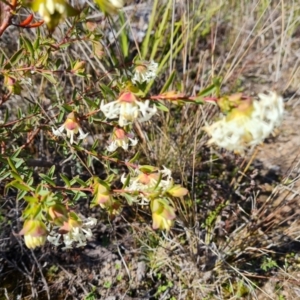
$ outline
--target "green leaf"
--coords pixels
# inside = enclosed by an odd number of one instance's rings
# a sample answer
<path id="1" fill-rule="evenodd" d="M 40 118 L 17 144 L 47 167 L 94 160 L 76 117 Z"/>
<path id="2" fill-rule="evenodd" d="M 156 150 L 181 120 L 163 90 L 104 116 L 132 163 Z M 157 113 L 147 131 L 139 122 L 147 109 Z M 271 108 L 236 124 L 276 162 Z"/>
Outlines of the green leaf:
<path id="1" fill-rule="evenodd" d="M 78 191 L 76 191 L 74 197 L 73 196 L 73 201 L 77 201 L 82 198 L 85 198 L 86 200 L 87 196 L 84 192 Z"/>
<path id="2" fill-rule="evenodd" d="M 69 113 L 73 111 L 74 109 L 71 105 L 65 104 L 62 106 L 67 113 Z M 61 123 L 62 120 L 64 115 L 64 113 L 65 112 L 61 111 L 59 116 L 58 119 Z"/>
<path id="3" fill-rule="evenodd" d="M 150 165 L 141 165 L 139 168 L 140 171 L 144 173 L 150 173 L 158 171 L 158 168 Z"/>
<path id="4" fill-rule="evenodd" d="M 4 66 L 5 56 L 2 54 L 0 57 L 0 66 Z"/>
<path id="5" fill-rule="evenodd" d="M 62 59 L 58 58 L 55 62 L 55 70 L 58 70 L 63 63 Z"/>
<path id="6" fill-rule="evenodd" d="M 45 174 L 41 173 L 39 173 L 39 176 L 50 185 L 52 186 L 56 186 L 56 184 L 50 177 Z"/>
<path id="7" fill-rule="evenodd" d="M 129 52 L 129 48 L 128 35 L 126 31 L 126 28 L 125 23 L 126 23 L 124 19 L 124 15 L 125 14 L 121 13 L 119 15 L 120 22 L 121 20 L 122 29 L 120 37 L 121 37 L 121 41 L 122 53 L 125 59 L 126 57 L 127 59 Z"/>
<path id="8" fill-rule="evenodd" d="M 34 58 L 34 49 L 32 43 L 26 36 L 22 36 L 22 39 L 24 43 L 26 49 L 30 52 L 31 58 Z"/>
<path id="9" fill-rule="evenodd" d="M 14 159 L 15 161 L 15 166 L 18 170 L 19 168 L 24 162 L 25 161 L 21 158 L 16 158 Z"/>
<path id="10" fill-rule="evenodd" d="M 164 43 L 165 43 L 166 36 L 164 33 L 164 32 L 168 26 L 167 24 L 169 15 L 170 15 L 171 8 L 173 1 L 171 0 L 169 0 L 166 6 L 163 11 L 164 13 L 161 21 L 158 28 L 155 33 L 155 37 L 153 45 L 151 45 L 152 50 L 150 58 L 152 61 L 156 55 L 158 48 L 159 44 Z"/>
<path id="11" fill-rule="evenodd" d="M 149 50 L 149 47 L 150 37 L 154 27 L 155 19 L 157 15 L 157 12 L 158 0 L 154 0 L 152 7 L 152 11 L 148 26 L 147 32 L 146 35 L 142 44 L 142 48 L 141 55 L 143 59 L 146 59 L 146 56 Z"/>
<path id="12" fill-rule="evenodd" d="M 16 173 L 18 173 L 17 169 L 16 169 L 14 164 L 10 157 L 7 158 L 8 163 L 12 170 Z"/>
<path id="13" fill-rule="evenodd" d="M 8 185 L 13 187 L 19 190 L 28 192 L 31 191 L 30 187 L 29 187 L 22 182 L 22 183 L 17 180 L 13 180 L 15 181 L 10 182 Z"/>
<path id="14" fill-rule="evenodd" d="M 34 180 L 31 172 L 28 177 L 29 177 L 26 183 L 27 185 L 31 187 L 33 184 Z"/>
<path id="15" fill-rule="evenodd" d="M 81 187 L 87 187 L 87 186 L 86 182 L 85 182 L 78 177 L 76 177 L 74 178 L 77 183 L 81 185 Z"/>
<path id="16" fill-rule="evenodd" d="M 70 183 L 69 179 L 63 174 L 60 174 L 60 176 L 65 183 L 67 187 L 70 187 L 71 186 Z"/>
<path id="17" fill-rule="evenodd" d="M 15 53 L 14 54 L 10 59 L 10 63 L 12 66 L 16 64 L 20 59 L 22 56 L 23 58 L 23 55 L 24 49 L 22 48 L 20 49 Z M 5 67 L 6 69 L 6 66 Z"/>
<path id="18" fill-rule="evenodd" d="M 12 171 L 8 171 L 3 173 L 2 173 L 0 177 L 0 181 L 2 181 L 6 178 L 10 176 L 11 172 Z"/>
<path id="19" fill-rule="evenodd" d="M 93 156 L 89 155 L 87 157 L 87 166 L 90 167 L 93 165 Z"/>
<path id="20" fill-rule="evenodd" d="M 11 175 L 17 180 L 22 182 L 23 180 L 18 173 L 17 173 L 13 171 L 11 171 Z"/>
<path id="21" fill-rule="evenodd" d="M 203 105 L 204 104 L 204 100 L 202 96 L 200 97 L 195 98 L 193 103 L 196 104 Z"/>
<path id="22" fill-rule="evenodd" d="M 40 46 L 40 35 L 38 30 L 36 41 L 35 39 L 35 42 L 34 40 L 33 46 L 34 50 L 38 50 Z M 39 30 L 39 28 L 37 29 Z"/>
<path id="23" fill-rule="evenodd" d="M 140 157 L 140 152 L 139 151 L 130 159 L 129 163 L 133 163 L 139 159 Z"/>
<path id="24" fill-rule="evenodd" d="M 129 185 L 130 179 L 130 175 L 128 174 L 122 188 L 123 189 Z"/>
<path id="25" fill-rule="evenodd" d="M 11 157 L 11 159 L 16 159 L 19 155 L 22 150 L 22 148 L 19 148 Z"/>
<path id="26" fill-rule="evenodd" d="M 162 175 L 163 174 L 159 173 L 159 177 L 157 181 L 157 183 L 154 188 L 153 190 L 156 190 L 159 186 L 162 179 Z"/>
<path id="27" fill-rule="evenodd" d="M 100 88 L 102 91 L 103 95 L 107 97 L 109 95 L 113 97 L 115 97 L 114 93 L 110 87 L 104 84 L 100 84 Z"/>
<path id="28" fill-rule="evenodd" d="M 36 197 L 30 196 L 24 196 L 23 199 L 27 202 L 31 204 L 36 203 L 38 203 L 38 199 Z"/>
<path id="29" fill-rule="evenodd" d="M 122 193 L 121 196 L 123 196 L 126 200 L 129 206 L 130 204 L 130 207 L 133 203 L 135 198 L 131 196 L 131 195 L 126 193 Z"/>
<path id="30" fill-rule="evenodd" d="M 169 112 L 169 109 L 160 102 L 157 102 L 156 105 L 156 107 L 160 110 L 165 112 Z"/>
<path id="31" fill-rule="evenodd" d="M 50 178 L 51 177 L 54 175 L 55 169 L 56 168 L 54 164 L 49 170 L 47 174 Z"/>
<path id="32" fill-rule="evenodd" d="M 167 91 L 170 86 L 173 82 L 175 78 L 176 73 L 176 69 L 175 71 L 174 69 L 168 78 L 166 82 L 160 92 L 160 94 L 162 94 Z"/>
<path id="33" fill-rule="evenodd" d="M 216 89 L 216 86 L 214 82 L 213 84 L 202 90 L 196 95 L 198 96 L 205 97 L 205 96 L 213 94 Z"/>
<path id="34" fill-rule="evenodd" d="M 55 84 L 57 83 L 55 79 L 52 74 L 47 73 L 43 72 L 41 72 L 41 75 L 47 79 L 50 83 Z"/>
<path id="35" fill-rule="evenodd" d="M 16 199 L 18 201 L 24 198 L 24 197 L 27 193 L 27 191 L 20 191 L 17 196 Z"/>

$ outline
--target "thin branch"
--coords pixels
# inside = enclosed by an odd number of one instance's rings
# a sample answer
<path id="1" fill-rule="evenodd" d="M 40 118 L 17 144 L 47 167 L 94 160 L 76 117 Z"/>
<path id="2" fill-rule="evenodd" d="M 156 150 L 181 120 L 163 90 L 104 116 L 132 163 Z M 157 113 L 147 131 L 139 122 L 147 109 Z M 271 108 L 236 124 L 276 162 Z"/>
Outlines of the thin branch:
<path id="1" fill-rule="evenodd" d="M 12 11 L 14 10 L 14 3 L 16 6 L 16 1 L 12 1 L 11 5 L 8 5 L 1 1 L 0 4 L 0 18 L 1 22 L 0 27 L 0 37 L 1 37 L 5 30 L 11 25 L 11 21 L 13 17 Z"/>

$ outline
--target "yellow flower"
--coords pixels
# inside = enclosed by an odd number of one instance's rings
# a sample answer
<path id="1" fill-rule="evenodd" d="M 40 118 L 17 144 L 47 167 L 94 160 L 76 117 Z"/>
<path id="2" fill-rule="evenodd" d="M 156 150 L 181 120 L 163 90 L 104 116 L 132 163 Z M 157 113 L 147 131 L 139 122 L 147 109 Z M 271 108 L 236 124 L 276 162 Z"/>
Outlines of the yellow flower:
<path id="1" fill-rule="evenodd" d="M 113 201 L 111 194 L 111 193 L 108 186 L 105 185 L 107 184 L 102 184 L 98 182 L 97 181 L 94 185 L 94 198 L 92 202 L 92 205 L 100 205 L 102 209 L 103 208 L 104 208 L 111 205 Z"/>
<path id="2" fill-rule="evenodd" d="M 47 237 L 47 229 L 45 225 L 42 221 L 36 220 L 26 220 L 24 223 L 23 228 L 19 234 L 24 235 L 24 240 L 25 244 L 29 249 L 33 249 L 44 245 Z"/>
<path id="3" fill-rule="evenodd" d="M 175 217 L 176 217 L 175 213 L 175 209 L 169 205 L 168 201 L 165 199 L 154 199 L 153 201 L 152 199 L 150 206 L 152 213 L 152 217 L 153 223 L 152 225 L 153 229 L 158 229 L 165 230 L 169 231 L 172 226 L 173 226 Z"/>
<path id="4" fill-rule="evenodd" d="M 123 0 L 95 0 L 95 1 L 99 6 L 101 10 L 105 13 L 111 14 L 116 13 L 117 13 L 119 9 L 123 8 L 124 4 Z"/>
<path id="5" fill-rule="evenodd" d="M 35 249 L 36 247 L 40 247 L 44 245 L 46 241 L 46 236 L 41 236 L 37 237 L 30 235 L 25 235 L 24 237 L 24 241 L 27 247 L 27 248 L 31 249 Z"/>
<path id="6" fill-rule="evenodd" d="M 182 187 L 179 185 L 175 185 L 173 186 L 167 191 L 168 193 L 169 194 L 174 197 L 182 197 L 188 194 L 188 190 L 187 189 Z"/>
<path id="7" fill-rule="evenodd" d="M 78 11 L 76 10 L 71 6 L 64 0 L 39 0 L 37 1 L 32 1 L 31 8 L 35 11 L 39 12 L 39 13 L 45 22 L 47 26 L 50 30 L 52 30 L 62 21 L 64 21 L 67 16 L 74 16 L 78 14 Z"/>

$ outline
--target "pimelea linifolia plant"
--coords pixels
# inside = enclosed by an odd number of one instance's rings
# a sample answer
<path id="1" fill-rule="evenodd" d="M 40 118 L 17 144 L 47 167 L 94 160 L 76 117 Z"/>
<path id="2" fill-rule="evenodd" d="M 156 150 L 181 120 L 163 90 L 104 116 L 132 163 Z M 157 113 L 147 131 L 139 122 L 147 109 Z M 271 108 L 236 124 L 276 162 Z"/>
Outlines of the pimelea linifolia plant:
<path id="1" fill-rule="evenodd" d="M 136 206 L 149 211 L 152 218 L 152 229 L 170 231 L 176 220 L 176 206 L 173 199 L 188 197 L 188 190 L 173 179 L 171 170 L 166 166 L 156 166 L 138 163 L 137 149 L 141 140 L 135 129 L 135 124 L 147 123 L 157 118 L 161 111 L 168 112 L 167 107 L 162 103 L 178 101 L 196 105 L 204 105 L 212 100 L 220 107 L 221 117 L 211 124 L 207 124 L 203 129 L 210 138 L 207 144 L 212 147 L 216 146 L 236 153 L 243 154 L 260 144 L 280 125 L 284 113 L 283 98 L 274 92 L 259 94 L 257 99 L 238 94 L 209 97 L 205 97 L 201 92 L 196 96 L 186 95 L 174 90 L 163 92 L 157 95 L 151 95 L 151 90 L 155 90 L 155 83 L 164 64 L 154 59 L 144 60 L 138 55 L 132 62 L 124 65 L 109 75 L 109 82 L 99 79 L 102 95 L 92 102 L 82 84 L 82 90 L 75 89 L 70 102 L 59 99 L 52 99 L 51 108 L 54 113 L 46 115 L 38 101 L 29 112 L 19 110 L 17 120 L 8 120 L 9 112 L 0 126 L 1 160 L 0 179 L 6 182 L 6 192 L 11 189 L 17 191 L 17 201 L 24 200 L 27 204 L 23 211 L 23 228 L 20 232 L 27 247 L 32 249 L 42 246 L 47 241 L 56 246 L 63 245 L 63 249 L 85 246 L 87 242 L 93 235 L 92 229 L 97 223 L 97 218 L 79 213 L 75 204 L 78 199 L 86 199 L 91 196 L 91 207 L 98 207 L 112 217 L 121 214 L 124 206 Z M 70 67 L 62 70 L 61 63 L 56 57 L 56 53 L 68 46 L 83 41 L 91 41 L 96 57 L 101 58 L 102 52 L 99 42 L 100 37 L 93 31 L 83 37 L 77 32 L 76 24 L 84 20 L 81 11 L 71 6 L 66 0 L 46 0 L 17 2 L 13 0 L 4 3 L 8 7 L 0 33 L 13 24 L 12 16 L 18 14 L 22 5 L 31 11 L 26 19 L 17 25 L 21 28 L 38 28 L 36 40 L 32 41 L 27 37 L 21 37 L 21 48 L 7 60 L 3 59 L 1 71 L 6 93 L 2 96 L 1 104 L 7 102 L 15 95 L 21 95 L 32 88 L 37 80 L 46 80 L 53 88 L 59 85 L 58 76 L 68 74 L 82 79 L 89 84 L 92 76 L 87 70 L 86 61 L 70 59 Z M 39 173 L 39 182 L 33 179 L 34 168 L 25 164 L 26 149 L 40 131 L 44 131 L 46 139 L 55 147 L 60 148 L 65 161 L 77 159 L 89 175 L 88 179 L 81 179 L 78 175 L 71 179 L 63 174 L 59 174 L 64 184 L 58 184 L 55 166 L 51 167 L 47 174 Z M 97 0 L 96 3 L 108 19 L 123 9 L 124 2 L 119 0 Z M 99 154 L 99 140 L 89 141 L 97 127 L 109 136 Z M 100 177 L 92 170 L 93 161 L 98 161 L 107 166 L 105 178 Z M 65 24 L 67 29 L 61 41 L 53 37 L 58 27 Z M 117 189 L 114 184 L 117 180 L 123 185 Z M 119 160 L 119 153 L 126 158 Z M 41 34 L 47 28 L 49 34 Z M 83 153 L 87 160 L 81 161 Z M 111 162 L 115 164 L 114 168 L 109 167 Z M 28 139 L 24 143 L 25 133 Z M 123 172 L 124 166 L 128 172 Z"/>

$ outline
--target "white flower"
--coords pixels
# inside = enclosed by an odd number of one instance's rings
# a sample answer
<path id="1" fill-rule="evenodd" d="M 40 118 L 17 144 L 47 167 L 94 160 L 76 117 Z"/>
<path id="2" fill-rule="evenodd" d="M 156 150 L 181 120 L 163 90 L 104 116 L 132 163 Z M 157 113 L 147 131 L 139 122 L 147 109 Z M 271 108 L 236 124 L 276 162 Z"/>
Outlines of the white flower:
<path id="1" fill-rule="evenodd" d="M 159 171 L 164 175 L 162 176 L 166 176 L 168 178 L 172 178 L 171 175 L 172 175 L 172 171 L 164 166 L 163 165 L 163 170 Z"/>
<path id="2" fill-rule="evenodd" d="M 115 140 L 114 142 L 113 140 L 107 148 L 108 151 L 110 152 L 114 152 L 118 147 L 122 147 L 123 149 L 127 151 L 129 146 L 128 142 L 127 142 L 123 140 L 118 140 L 120 141 Z M 136 139 L 130 139 L 129 137 L 130 144 L 131 146 L 135 146 L 138 142 L 138 140 Z"/>
<path id="3" fill-rule="evenodd" d="M 66 129 L 67 135 L 67 137 L 70 138 L 70 143 L 73 144 L 74 140 L 74 134 L 77 134 L 79 131 L 79 136 L 78 138 L 79 140 L 84 139 L 88 136 L 88 133 L 84 133 L 75 114 L 73 112 L 68 115 L 66 120 L 63 125 L 61 125 L 56 131 L 53 127 L 52 130 L 52 131 L 55 136 L 63 136 L 63 133 Z"/>
<path id="4" fill-rule="evenodd" d="M 230 151 L 234 151 L 239 153 L 243 151 L 245 144 L 243 140 L 245 133 L 245 129 L 243 128 L 243 124 L 242 120 L 238 120 L 228 121 L 224 118 L 203 129 L 212 137 L 207 144 L 216 144 L 220 147 L 224 148 Z M 245 124 L 248 121 L 245 119 Z"/>
<path id="5" fill-rule="evenodd" d="M 273 92 L 268 93 L 270 94 L 259 94 L 260 101 L 255 101 L 254 103 L 254 107 L 258 106 L 260 107 L 255 110 L 260 113 L 260 118 L 264 121 L 269 124 L 272 124 L 274 128 L 275 127 L 280 125 L 283 118 L 284 112 L 284 105 L 283 98 L 275 93 Z"/>
<path id="6" fill-rule="evenodd" d="M 119 126 L 123 127 L 130 124 L 136 120 L 143 122 L 147 121 L 158 111 L 155 105 L 152 107 L 149 106 L 150 103 L 148 99 L 144 102 L 138 101 L 134 95 L 130 92 L 126 92 L 121 94 L 118 100 L 110 102 L 105 105 L 102 101 L 100 108 L 105 116 L 109 119 L 119 118 Z"/>
<path id="7" fill-rule="evenodd" d="M 240 107 L 234 109 L 225 117 L 209 126 L 204 127 L 204 129 L 211 137 L 208 143 L 211 144 L 215 144 L 230 151 L 234 151 L 238 153 L 243 153 L 249 147 L 253 147 L 263 142 L 273 131 L 275 127 L 279 126 L 282 120 L 284 112 L 284 108 L 283 99 L 274 92 L 270 92 L 269 94 L 259 94 L 260 101 L 255 100 L 241 103 Z"/>
<path id="8" fill-rule="evenodd" d="M 94 227 L 97 223 L 97 219 L 96 218 L 88 217 L 85 222 L 85 227 L 90 228 Z"/>
<path id="9" fill-rule="evenodd" d="M 56 246 L 59 246 L 61 244 L 59 240 L 60 240 L 61 236 L 60 234 L 53 231 L 52 230 L 48 236 L 47 235 L 47 240 L 52 244 Z"/>
<path id="10" fill-rule="evenodd" d="M 132 133 L 126 133 L 123 129 L 119 128 L 115 128 L 111 138 L 111 141 L 107 149 L 110 152 L 114 152 L 118 147 L 122 147 L 123 149 L 127 151 L 130 143 L 131 146 L 133 146 L 137 145 L 138 141 L 134 136 Z"/>
<path id="11" fill-rule="evenodd" d="M 42 16 L 46 24 L 51 22 L 51 16 L 52 16 L 56 13 L 60 14 L 62 18 L 66 16 L 66 2 L 63 0 L 44 0 L 42 1 L 41 1 L 39 6 L 38 9 L 39 14 Z"/>
<path id="12" fill-rule="evenodd" d="M 123 0 L 109 0 L 109 1 L 115 8 L 119 9 L 123 8 L 124 4 Z"/>
<path id="13" fill-rule="evenodd" d="M 97 221 L 95 218 L 87 218 L 86 221 L 81 224 L 80 225 L 71 227 L 69 231 L 68 232 L 64 234 L 60 234 L 57 229 L 57 227 L 52 229 L 47 238 L 49 242 L 57 246 L 61 244 L 60 240 L 62 236 L 64 245 L 63 250 L 68 249 L 72 249 L 74 242 L 76 247 L 80 247 L 85 246 L 87 242 L 92 236 L 93 235 L 91 229 L 93 227 L 96 225 Z"/>
<path id="14" fill-rule="evenodd" d="M 151 172 L 149 173 L 143 172 L 138 169 L 135 170 L 135 174 L 130 177 L 129 185 L 125 187 L 125 191 L 135 192 L 139 192 L 138 196 L 133 197 L 139 204 L 144 205 L 148 204 L 152 200 L 147 198 L 147 194 L 159 191 L 161 195 L 172 186 L 173 182 L 171 175 L 171 171 L 164 167 L 164 169 L 156 172 Z M 123 174 L 120 181 L 124 184 L 128 178 Z"/>
<path id="15" fill-rule="evenodd" d="M 157 74 L 158 65 L 156 62 L 152 61 L 148 62 L 145 62 L 137 65 L 134 70 L 134 76 L 132 77 L 132 81 L 135 85 L 138 81 L 138 83 L 149 82 L 155 78 Z"/>

